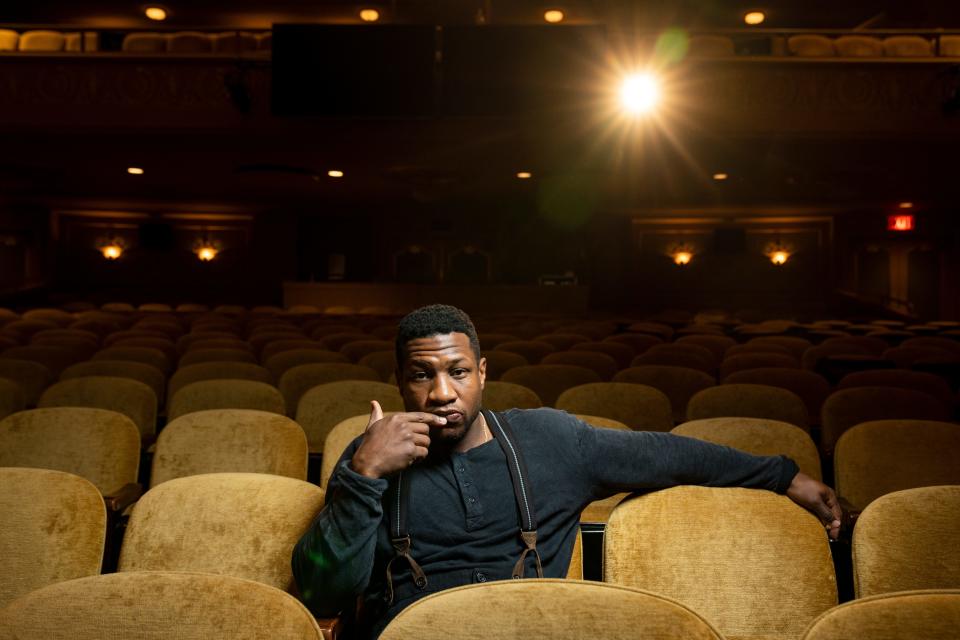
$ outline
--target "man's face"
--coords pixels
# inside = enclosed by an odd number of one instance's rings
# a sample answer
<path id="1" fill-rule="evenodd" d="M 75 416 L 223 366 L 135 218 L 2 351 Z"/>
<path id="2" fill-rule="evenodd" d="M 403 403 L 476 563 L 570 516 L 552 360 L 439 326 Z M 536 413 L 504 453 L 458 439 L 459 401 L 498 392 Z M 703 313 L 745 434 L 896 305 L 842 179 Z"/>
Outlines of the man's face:
<path id="1" fill-rule="evenodd" d="M 478 362 L 467 335 L 462 333 L 448 333 L 410 340 L 405 345 L 406 356 L 403 362 L 399 363 L 398 384 L 407 411 L 419 411 L 442 415 L 448 420 L 445 426 L 431 428 L 430 436 L 433 441 L 450 445 L 460 442 L 479 415 L 485 379 L 486 360 L 482 358 Z"/>

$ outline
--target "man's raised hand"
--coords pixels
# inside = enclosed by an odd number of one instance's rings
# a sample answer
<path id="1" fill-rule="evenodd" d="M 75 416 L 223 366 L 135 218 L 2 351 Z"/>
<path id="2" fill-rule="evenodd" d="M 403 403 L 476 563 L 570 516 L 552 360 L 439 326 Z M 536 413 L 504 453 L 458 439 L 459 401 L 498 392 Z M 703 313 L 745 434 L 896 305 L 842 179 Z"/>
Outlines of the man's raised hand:
<path id="1" fill-rule="evenodd" d="M 427 457 L 430 442 L 429 431 L 431 426 L 440 426 L 446 424 L 445 417 L 423 412 L 413 412 L 397 413 L 384 418 L 382 409 L 377 401 L 372 401 L 370 418 L 361 443 L 351 461 L 350 466 L 355 472 L 370 478 L 384 478 L 408 467 L 415 461 Z"/>

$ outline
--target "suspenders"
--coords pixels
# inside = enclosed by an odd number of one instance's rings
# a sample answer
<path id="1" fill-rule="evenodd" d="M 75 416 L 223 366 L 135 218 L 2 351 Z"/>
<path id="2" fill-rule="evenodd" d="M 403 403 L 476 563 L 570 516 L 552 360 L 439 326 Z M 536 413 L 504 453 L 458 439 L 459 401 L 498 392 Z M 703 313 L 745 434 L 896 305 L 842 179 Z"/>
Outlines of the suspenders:
<path id="1" fill-rule="evenodd" d="M 517 445 L 515 436 L 506 418 L 487 410 L 481 411 L 494 438 L 500 445 L 505 454 L 519 514 L 520 536 L 525 547 L 512 571 L 512 577 L 517 580 L 523 577 L 525 559 L 531 551 L 536 561 L 537 577 L 543 578 L 541 562 L 536 548 L 537 538 L 537 523 L 529 477 L 522 454 Z M 427 577 L 419 565 L 410 554 L 412 544 L 407 525 L 410 495 L 409 484 L 405 482 L 404 473 L 400 472 L 388 490 L 387 497 L 390 535 L 395 554 L 386 566 L 386 601 L 392 605 L 394 597 L 392 574 L 392 564 L 399 558 L 404 558 L 409 564 L 415 585 L 422 590 L 427 586 Z"/>

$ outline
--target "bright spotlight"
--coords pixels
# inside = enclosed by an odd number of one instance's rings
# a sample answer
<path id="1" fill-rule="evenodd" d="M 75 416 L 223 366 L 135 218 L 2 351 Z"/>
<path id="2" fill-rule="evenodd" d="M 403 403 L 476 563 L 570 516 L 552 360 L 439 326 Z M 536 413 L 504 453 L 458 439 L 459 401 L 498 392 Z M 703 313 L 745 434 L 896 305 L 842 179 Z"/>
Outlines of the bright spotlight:
<path id="1" fill-rule="evenodd" d="M 765 21 L 766 17 L 765 13 L 762 11 L 749 11 L 744 16 L 744 22 L 748 25 L 752 26 L 756 26 L 761 24 Z"/>
<path id="2" fill-rule="evenodd" d="M 151 20 L 158 21 L 162 21 L 166 19 L 168 15 L 166 10 L 162 7 L 158 6 L 150 6 L 145 8 L 144 12 L 146 17 Z"/>
<path id="3" fill-rule="evenodd" d="M 375 9 L 364 9 L 360 11 L 359 15 L 362 21 L 367 22 L 376 22 L 380 16 L 379 12 Z"/>
<path id="4" fill-rule="evenodd" d="M 644 73 L 628 76 L 624 81 L 621 87 L 620 97 L 623 108 L 632 114 L 641 115 L 651 112 L 657 105 L 660 99 L 660 90 L 658 82 L 651 74 Z"/>
<path id="5" fill-rule="evenodd" d="M 544 20 L 549 23 L 554 24 L 560 23 L 564 20 L 565 16 L 564 12 L 560 10 L 555 9 L 545 11 L 544 16 Z"/>

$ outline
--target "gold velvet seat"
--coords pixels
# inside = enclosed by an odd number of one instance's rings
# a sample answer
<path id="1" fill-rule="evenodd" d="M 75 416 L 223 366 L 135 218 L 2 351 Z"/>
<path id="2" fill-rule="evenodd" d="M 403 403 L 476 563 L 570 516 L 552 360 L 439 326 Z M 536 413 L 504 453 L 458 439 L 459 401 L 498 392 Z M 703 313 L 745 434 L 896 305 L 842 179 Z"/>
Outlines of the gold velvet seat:
<path id="1" fill-rule="evenodd" d="M 273 375 L 275 380 L 279 381 L 288 370 L 298 365 L 314 363 L 342 363 L 349 364 L 348 358 L 340 353 L 317 348 L 298 348 L 279 352 L 263 360 L 263 364 Z"/>
<path id="2" fill-rule="evenodd" d="M 822 477 L 818 449 L 808 433 L 795 425 L 780 421 L 755 418 L 713 418 L 685 422 L 672 429 L 672 433 L 728 446 L 756 455 L 768 456 L 775 455 L 785 455 L 793 459 L 804 473 L 818 480 Z"/>
<path id="3" fill-rule="evenodd" d="M 495 411 L 503 411 L 514 408 L 521 409 L 537 408 L 543 406 L 541 400 L 534 391 L 520 384 L 492 380 L 488 380 L 484 385 L 482 407 Z"/>
<path id="4" fill-rule="evenodd" d="M 486 360 L 486 374 L 487 380 L 500 380 L 505 372 L 516 367 L 529 365 L 529 361 L 525 357 L 520 354 L 507 351 L 501 351 L 492 350 L 484 352 L 483 356 Z"/>
<path id="5" fill-rule="evenodd" d="M 301 398 L 309 390 L 319 385 L 340 381 L 380 381 L 379 373 L 371 368 L 355 364 L 335 362 L 319 362 L 299 365 L 288 369 L 279 379 L 278 386 L 285 400 L 288 412 L 291 416 L 295 414 Z"/>
<path id="6" fill-rule="evenodd" d="M 0 359 L 21 360 L 38 363 L 46 367 L 54 378 L 58 378 L 63 370 L 69 366 L 84 359 L 83 355 L 67 347 L 33 345 L 31 346 L 21 346 L 9 348 L 0 353 Z"/>
<path id="7" fill-rule="evenodd" d="M 501 377 L 502 381 L 522 385 L 534 391 L 541 400 L 545 406 L 556 406 L 559 396 L 568 390 L 581 385 L 601 382 L 600 376 L 591 369 L 574 365 L 564 364 L 539 364 L 516 367 L 509 370 Z"/>
<path id="8" fill-rule="evenodd" d="M 668 397 L 672 408 L 673 420 L 676 423 L 686 420 L 687 405 L 691 397 L 702 390 L 716 385 L 713 376 L 698 369 L 665 365 L 643 365 L 621 370 L 614 378 L 614 382 L 630 383 L 645 385 L 658 389 Z"/>
<path id="9" fill-rule="evenodd" d="M 516 341 L 521 340 L 519 336 L 510 333 L 490 332 L 479 331 L 478 337 L 482 351 L 485 352 L 493 350 L 499 343 Z"/>
<path id="10" fill-rule="evenodd" d="M 166 379 L 163 372 L 150 365 L 139 362 L 118 360 L 98 360 L 81 362 L 66 368 L 61 375 L 61 380 L 93 376 L 103 376 L 127 378 L 144 383 L 153 390 L 161 405 L 165 396 Z"/>
<path id="11" fill-rule="evenodd" d="M 837 604 L 836 581 L 827 536 L 818 519 L 785 496 L 755 489 L 682 486 L 628 498 L 617 506 L 609 518 L 604 537 L 604 581 L 648 590 L 682 602 L 713 622 L 727 638 L 797 639 L 812 619 Z"/>
<path id="12" fill-rule="evenodd" d="M 499 343 L 494 349 L 496 351 L 506 351 L 518 354 L 522 356 L 532 365 L 539 364 L 542 359 L 547 355 L 559 350 L 550 343 L 533 340 L 518 340 Z"/>
<path id="13" fill-rule="evenodd" d="M 771 343 L 761 343 L 749 342 L 742 344 L 736 344 L 727 349 L 724 355 L 727 357 L 752 353 L 776 353 L 786 355 L 792 355 L 793 351 L 785 346 Z"/>
<path id="14" fill-rule="evenodd" d="M 594 427 L 624 430 L 630 430 L 630 427 L 626 424 L 622 422 L 608 418 L 585 414 L 574 414 L 576 418 Z"/>
<path id="15" fill-rule="evenodd" d="M 573 345 L 584 342 L 587 342 L 591 339 L 585 335 L 575 333 L 563 332 L 558 332 L 554 333 L 544 334 L 535 337 L 534 340 L 545 342 L 552 345 L 558 351 L 565 351 L 570 349 Z"/>
<path id="16" fill-rule="evenodd" d="M 951 423 L 919 420 L 878 420 L 858 424 L 844 433 L 837 443 L 834 464 L 834 486 L 839 497 L 856 509 L 863 509 L 880 496 L 896 491 L 924 486 L 960 484 L 960 426 Z"/>
<path id="17" fill-rule="evenodd" d="M 0 611 L 14 599 L 48 584 L 99 574 L 103 557 L 106 529 L 106 511 L 101 494 L 93 484 L 81 477 L 55 470 L 2 467 L 0 471 L 0 559 Z M 5 628 L 0 618 L 0 631 Z"/>
<path id="18" fill-rule="evenodd" d="M 712 354 L 703 347 L 703 352 L 697 353 L 686 349 L 680 350 L 673 348 L 678 346 L 693 347 L 697 345 L 671 345 L 656 345 L 637 356 L 631 362 L 631 367 L 650 366 L 668 366 L 689 368 L 698 370 L 712 377 L 716 374 L 716 364 Z"/>
<path id="19" fill-rule="evenodd" d="M 754 345 L 763 345 L 763 344 L 779 346 L 788 349 L 795 357 L 801 358 L 804 352 L 812 346 L 812 342 L 803 338 L 791 336 L 761 336 L 750 339 L 747 344 Z"/>
<path id="20" fill-rule="evenodd" d="M 56 470 L 80 476 L 92 482 L 104 496 L 116 496 L 137 482 L 140 454 L 140 434 L 137 427 L 129 417 L 114 411 L 84 407 L 54 407 L 19 412 L 0 420 L 0 467 L 29 467 Z"/>
<path id="21" fill-rule="evenodd" d="M 915 390 L 930 394 L 939 399 L 947 411 L 952 411 L 954 403 L 954 395 L 949 385 L 943 378 L 933 374 L 924 372 L 896 369 L 880 369 L 876 370 L 853 372 L 843 377 L 836 388 L 841 389 L 869 386 L 890 387 Z"/>
<path id="22" fill-rule="evenodd" d="M 468 640 L 479 640 L 493 637 L 533 640 L 578 640 L 584 638 L 606 638 L 612 640 L 722 640 L 722 636 L 709 621 L 683 604 L 657 594 L 620 586 L 577 580 L 542 579 L 524 579 L 468 585 L 432 594 L 407 607 L 389 624 L 380 637 L 384 640 L 445 640 L 453 635 Z"/>
<path id="23" fill-rule="evenodd" d="M 290 561 L 293 548 L 321 508 L 324 493 L 321 488 L 303 481 L 274 475 L 251 473 L 213 473 L 172 479 L 155 486 L 145 493 L 133 508 L 121 549 L 118 571 L 194 571 L 245 578 L 285 590 L 294 586 Z"/>
<path id="24" fill-rule="evenodd" d="M 192 349 L 194 344 L 215 340 L 227 340 L 235 343 L 233 348 L 238 348 L 252 350 L 248 343 L 242 340 L 238 336 L 237 329 L 221 325 L 207 325 L 198 329 L 194 328 L 191 332 L 180 337 L 177 341 L 177 347 L 178 353 L 183 354 Z"/>
<path id="25" fill-rule="evenodd" d="M 102 340 L 102 346 L 105 348 L 113 346 L 115 343 L 130 339 L 140 339 L 142 338 L 169 341 L 169 337 L 165 332 L 154 329 L 123 329 L 121 330 L 112 331 L 104 336 Z"/>
<path id="26" fill-rule="evenodd" d="M 381 381 L 385 382 L 390 380 L 391 376 L 395 374 L 397 367 L 395 351 L 392 348 L 388 350 L 376 351 L 368 353 L 359 359 L 357 363 L 358 365 L 369 367 L 377 372 Z"/>
<path id="27" fill-rule="evenodd" d="M 735 340 L 729 337 L 721 335 L 696 334 L 684 335 L 676 340 L 676 344 L 693 344 L 705 347 L 713 353 L 717 362 L 722 362 L 727 350 L 736 344 Z"/>
<path id="28" fill-rule="evenodd" d="M 369 421 L 369 413 L 353 416 L 342 420 L 330 430 L 325 439 L 323 449 L 324 453 L 321 463 L 321 487 L 326 490 L 336 465 L 343 453 L 352 441 L 364 433 Z M 395 412 L 385 412 L 385 418 Z"/>
<path id="29" fill-rule="evenodd" d="M 350 332 L 329 334 L 322 337 L 320 341 L 324 348 L 333 351 L 339 352 L 342 347 L 350 342 L 374 339 L 368 334 L 357 331 L 356 328 Z"/>
<path id="30" fill-rule="evenodd" d="M 166 338 L 144 337 L 127 337 L 115 341 L 111 343 L 110 347 L 145 347 L 157 349 L 163 352 L 171 363 L 177 361 L 178 357 L 178 353 L 175 344 L 172 340 Z"/>
<path id="31" fill-rule="evenodd" d="M 268 412 L 244 409 L 217 409 L 189 413 L 167 423 L 157 440 L 150 481 L 151 487 L 174 478 L 207 473 L 228 472 L 242 472 L 270 474 L 305 480 L 307 472 L 307 438 L 300 426 L 286 416 Z"/>
<path id="32" fill-rule="evenodd" d="M 610 381 L 619 369 L 617 362 L 614 358 L 604 353 L 585 351 L 559 351 L 547 355 L 541 360 L 541 364 L 568 364 L 583 367 L 594 371 L 603 381 Z"/>
<path id="33" fill-rule="evenodd" d="M 316 385 L 304 393 L 296 408 L 296 420 L 306 432 L 311 454 L 323 452 L 324 441 L 332 428 L 345 419 L 362 414 L 370 415 L 371 400 L 377 400 L 384 412 L 404 411 L 403 401 L 396 386 L 373 380 L 346 380 Z"/>
<path id="34" fill-rule="evenodd" d="M 14 413 L 22 411 L 26 408 L 26 395 L 22 386 L 18 383 L 12 380 L 5 378 L 0 378 L 0 420 Z"/>
<path id="35" fill-rule="evenodd" d="M 562 393 L 556 403 L 556 408 L 572 413 L 598 416 L 615 420 L 624 423 L 634 430 L 667 431 L 673 426 L 672 413 L 669 399 L 661 392 L 653 387 L 628 383 L 611 382 L 607 383 L 590 383 L 574 387 Z"/>
<path id="36" fill-rule="evenodd" d="M 257 359 L 249 350 L 234 348 L 204 348 L 202 349 L 192 350 L 188 351 L 181 356 L 178 364 L 178 368 L 205 362 L 244 362 L 253 364 L 257 364 Z"/>
<path id="37" fill-rule="evenodd" d="M 260 360 L 263 364 L 267 362 L 275 355 L 284 352 L 297 349 L 312 349 L 321 350 L 322 346 L 319 341 L 302 338 L 286 338 L 272 341 L 264 345 L 260 352 Z"/>
<path id="38" fill-rule="evenodd" d="M 569 349 L 572 351 L 582 351 L 603 353 L 613 358 L 616 362 L 619 370 L 629 367 L 631 361 L 636 356 L 636 352 L 634 348 L 628 344 L 611 341 L 589 341 L 575 344 Z"/>
<path id="39" fill-rule="evenodd" d="M 871 386 L 837 390 L 825 400 L 821 412 L 822 433 L 821 438 L 821 450 L 827 454 L 831 454 L 841 436 L 853 426 L 867 421 L 895 419 L 944 421 L 950 416 L 935 396 L 920 391 L 890 387 L 877 387 Z"/>
<path id="40" fill-rule="evenodd" d="M 323 635 L 312 615 L 296 598 L 278 589 L 252 581 L 229 576 L 186 572 L 158 572 L 150 571 L 107 574 L 62 582 L 27 594 L 0 612 L 0 626 L 17 638 L 42 638 L 49 640 L 205 640 L 212 638 L 229 638 L 233 640 L 321 640 Z"/>
<path id="41" fill-rule="evenodd" d="M 769 368 L 758 368 L 732 373 L 724 379 L 724 384 L 760 384 L 785 389 L 792 392 L 801 398 L 807 409 L 810 424 L 819 424 L 822 405 L 831 392 L 831 385 L 822 375 L 803 369 Z"/>
<path id="42" fill-rule="evenodd" d="M 858 519 L 853 534 L 853 569 L 855 593 L 858 598 L 893 592 L 921 589 L 960 589 L 960 548 L 957 544 L 957 536 L 960 531 L 960 484 L 909 489 L 886 494 L 871 502 Z"/>
<path id="43" fill-rule="evenodd" d="M 861 638 L 873 640 L 955 640 L 960 623 L 960 589 L 899 592 L 874 596 L 848 602 L 825 613 L 812 623 L 801 640 L 846 640 L 852 638 Z"/>
<path id="44" fill-rule="evenodd" d="M 225 361 L 213 361 L 211 362 L 201 362 L 180 367 L 170 378 L 168 386 L 168 391 L 170 399 L 183 387 L 194 382 L 219 379 L 251 380 L 273 385 L 274 379 L 272 375 L 266 368 L 249 362 Z"/>
<path id="45" fill-rule="evenodd" d="M 805 430 L 809 430 L 809 424 L 807 408 L 802 399 L 792 392 L 782 388 L 759 384 L 725 384 L 700 391 L 690 399 L 687 410 L 687 420 L 728 417 L 747 417 L 777 420 L 793 424 Z"/>
<path id="46" fill-rule="evenodd" d="M 100 350 L 91 357 L 92 360 L 124 360 L 144 363 L 150 365 L 167 374 L 172 370 L 172 361 L 161 350 L 150 347 L 127 347 L 113 346 Z"/>
<path id="47" fill-rule="evenodd" d="M 134 379 L 108 376 L 87 376 L 60 381 L 46 389 L 38 402 L 38 407 L 89 407 L 115 411 L 128 417 L 136 424 L 143 440 L 150 441 L 156 432 L 157 399 L 153 390 L 145 384 Z"/>
<path id="48" fill-rule="evenodd" d="M 653 346 L 664 343 L 660 337 L 643 333 L 625 333 L 623 334 L 617 334 L 604 338 L 602 342 L 610 342 L 628 345 L 633 349 L 636 355 L 640 355 Z"/>
<path id="49" fill-rule="evenodd" d="M 729 376 L 737 372 L 760 368 L 777 368 L 798 369 L 800 365 L 796 358 L 790 355 L 770 353 L 748 353 L 727 357 L 720 365 L 719 378 L 722 382 Z"/>
<path id="50" fill-rule="evenodd" d="M 254 380 L 238 379 L 212 379 L 189 383 L 171 395 L 168 410 L 168 419 L 172 420 L 192 412 L 216 409 L 249 409 L 285 415 L 285 405 L 283 396 L 277 388 L 270 384 Z"/>
<path id="51" fill-rule="evenodd" d="M 390 351 L 394 349 L 394 343 L 382 340 L 365 339 L 349 342 L 340 348 L 339 352 L 346 356 L 352 362 L 359 362 L 360 359 L 369 354 L 380 351 Z"/>

